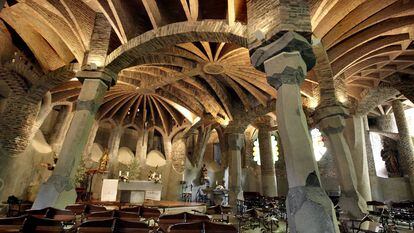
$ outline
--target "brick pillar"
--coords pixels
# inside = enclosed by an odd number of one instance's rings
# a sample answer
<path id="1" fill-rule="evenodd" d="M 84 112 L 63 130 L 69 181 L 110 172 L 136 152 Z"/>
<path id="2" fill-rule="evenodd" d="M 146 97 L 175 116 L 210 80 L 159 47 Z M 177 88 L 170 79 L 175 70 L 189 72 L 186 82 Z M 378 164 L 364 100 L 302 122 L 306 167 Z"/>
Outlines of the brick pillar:
<path id="1" fill-rule="evenodd" d="M 271 134 L 269 130 L 271 127 L 271 118 L 268 116 L 262 116 L 256 121 L 255 125 L 259 130 L 258 135 L 259 147 L 260 151 L 261 171 L 262 195 L 269 197 L 273 197 L 277 196 L 277 185 L 275 167 L 275 163 L 273 155 L 273 150 L 271 142 Z"/>
<path id="2" fill-rule="evenodd" d="M 402 167 L 404 174 L 409 176 L 412 193 L 414 193 L 414 157 L 413 159 L 414 153 L 413 144 L 410 134 L 409 136 L 409 131 L 406 119 L 402 102 L 399 100 L 394 100 L 392 103 L 392 107 L 394 114 L 395 120 L 397 125 L 399 136 L 398 147 L 401 158 L 400 159 Z"/>

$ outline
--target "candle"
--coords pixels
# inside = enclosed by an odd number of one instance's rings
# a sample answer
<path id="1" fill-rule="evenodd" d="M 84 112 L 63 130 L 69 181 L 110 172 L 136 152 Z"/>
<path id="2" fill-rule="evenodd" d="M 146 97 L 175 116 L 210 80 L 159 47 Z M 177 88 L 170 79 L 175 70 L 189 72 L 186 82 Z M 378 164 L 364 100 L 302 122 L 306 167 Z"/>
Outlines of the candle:
<path id="1" fill-rule="evenodd" d="M 123 175 L 122 174 L 121 170 L 120 172 L 119 170 L 119 176 Z"/>
<path id="2" fill-rule="evenodd" d="M 126 176 L 129 177 L 129 171 L 127 171 Z"/>

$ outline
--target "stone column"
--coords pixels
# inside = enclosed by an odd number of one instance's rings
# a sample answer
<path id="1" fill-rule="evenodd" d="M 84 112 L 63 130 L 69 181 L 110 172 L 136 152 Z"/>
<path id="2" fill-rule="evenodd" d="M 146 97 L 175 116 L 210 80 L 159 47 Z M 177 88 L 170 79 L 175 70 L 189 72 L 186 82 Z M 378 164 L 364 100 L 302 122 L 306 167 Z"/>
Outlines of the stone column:
<path id="1" fill-rule="evenodd" d="M 399 100 L 394 100 L 392 103 L 392 107 L 394 114 L 395 120 L 397 125 L 399 136 L 398 146 L 402 168 L 404 172 L 404 174 L 409 176 L 410 184 L 412 192 L 414 194 L 414 157 L 413 159 L 414 154 L 413 143 L 409 131 L 406 119 L 402 102 Z"/>
<path id="2" fill-rule="evenodd" d="M 313 149 L 307 124 L 305 115 L 303 111 L 300 90 L 300 85 L 304 80 L 308 69 L 312 68 L 314 61 L 310 45 L 304 38 L 297 34 L 291 34 L 288 32 L 278 40 L 261 49 L 263 51 L 256 51 L 257 57 L 253 54 L 252 58 L 253 64 L 259 65 L 258 60 L 260 59 L 264 61 L 264 69 L 268 77 L 268 82 L 278 90 L 276 109 L 279 133 L 280 134 L 285 156 L 286 166 L 289 188 L 287 200 L 287 209 L 290 232 L 339 232 L 336 218 L 332 203 L 320 184 L 319 171 L 313 153 Z M 283 52 L 277 55 L 265 54 L 268 52 L 276 54 L 286 47 L 289 47 L 291 51 L 295 46 L 297 51 L 291 52 Z M 263 56 L 268 56 L 268 59 L 263 59 Z"/>
<path id="3" fill-rule="evenodd" d="M 65 137 L 69 126 L 73 116 L 72 113 L 72 105 L 64 105 L 66 106 L 61 106 L 61 110 L 59 111 L 57 119 L 55 124 L 54 129 L 50 138 L 50 143 L 53 150 L 57 155 L 59 154 Z"/>
<path id="4" fill-rule="evenodd" d="M 259 147 L 260 151 L 261 171 L 262 195 L 269 197 L 273 197 L 277 196 L 277 185 L 275 169 L 275 163 L 273 155 L 273 150 L 271 142 L 271 134 L 268 129 L 271 128 L 271 118 L 267 116 L 259 118 L 255 125 L 259 130 L 258 135 Z"/>
<path id="5" fill-rule="evenodd" d="M 75 203 L 76 197 L 76 193 L 74 189 L 73 182 L 75 175 L 89 136 L 98 109 L 108 88 L 107 84 L 99 79 L 85 79 L 76 106 L 74 116 L 64 142 L 62 148 L 58 161 L 52 175 L 47 182 L 42 185 L 32 208 L 35 209 L 39 209 L 51 206 L 58 208 L 65 208 L 66 205 Z"/>
<path id="6" fill-rule="evenodd" d="M 363 116 L 356 116 L 349 117 L 346 121 L 345 135 L 348 143 L 355 168 L 355 170 L 357 181 L 357 189 L 362 196 L 366 201 L 372 201 L 370 183 L 368 162 L 367 151 L 365 140 L 366 140 L 365 136 L 364 123 Z"/>
<path id="7" fill-rule="evenodd" d="M 117 179 L 118 177 L 118 155 L 120 143 L 124 130 L 122 126 L 116 126 L 114 130 L 113 130 L 109 140 L 109 153 L 108 170 L 109 172 L 108 177 L 111 179 Z"/>
<path id="8" fill-rule="evenodd" d="M 367 210 L 366 200 L 359 194 L 357 187 L 358 183 L 353 160 L 352 157 L 351 152 L 344 136 L 343 131 L 345 127 L 345 122 L 344 117 L 346 113 L 345 109 L 338 105 L 332 106 L 317 109 L 317 118 L 321 129 L 328 138 L 334 157 L 338 173 L 339 181 L 341 188 L 341 195 L 339 204 L 346 214 L 347 214 L 354 218 L 362 216 Z"/>
<path id="9" fill-rule="evenodd" d="M 371 193 L 369 185 L 369 172 L 367 150 L 366 145 L 364 116 L 359 115 L 355 115 L 346 119 L 346 126 L 344 132 L 348 145 L 350 149 L 355 169 L 357 180 L 357 189 L 364 199 L 368 201 L 372 199 L 370 193 Z"/>
<path id="10" fill-rule="evenodd" d="M 225 138 L 227 149 L 226 155 L 228 160 L 229 170 L 229 204 L 235 211 L 236 207 L 238 199 L 243 199 L 242 180 L 242 162 L 241 164 L 242 156 L 241 151 L 243 146 L 244 140 L 244 132 L 225 132 Z"/>

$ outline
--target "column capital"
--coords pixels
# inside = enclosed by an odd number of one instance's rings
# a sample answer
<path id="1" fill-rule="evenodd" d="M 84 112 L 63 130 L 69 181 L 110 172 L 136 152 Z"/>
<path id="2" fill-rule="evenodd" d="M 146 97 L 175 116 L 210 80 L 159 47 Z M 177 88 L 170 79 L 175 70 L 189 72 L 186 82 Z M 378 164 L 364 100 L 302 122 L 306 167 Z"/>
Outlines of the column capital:
<path id="1" fill-rule="evenodd" d="M 117 80 L 117 74 L 106 68 L 102 69 L 94 69 L 94 67 L 90 66 L 84 66 L 83 65 L 82 70 L 76 72 L 76 77 L 83 83 L 85 79 L 99 79 L 103 81 L 108 87 L 115 85 Z"/>
<path id="2" fill-rule="evenodd" d="M 285 33 L 278 39 L 272 42 L 266 44 L 258 48 L 253 51 L 250 51 L 251 55 L 251 62 L 258 70 L 265 71 L 269 74 L 269 71 L 265 67 L 265 62 L 282 53 L 298 52 L 302 60 L 303 64 L 305 64 L 305 72 L 313 68 L 316 62 L 316 59 L 311 44 L 304 37 L 299 34 L 295 32 L 290 31 Z M 283 65 L 284 60 L 279 60 L 279 64 Z M 280 56 L 279 59 L 283 59 Z M 297 69 L 297 66 L 293 67 Z"/>
<path id="3" fill-rule="evenodd" d="M 275 125 L 275 123 L 271 116 L 264 115 L 266 116 L 261 116 L 256 118 L 254 123 L 253 124 L 254 126 L 260 130 L 268 131 L 272 131 L 272 130 Z"/>
<path id="4" fill-rule="evenodd" d="M 333 115 L 335 116 L 330 116 L 322 119 L 319 123 L 319 125 L 321 129 L 325 134 L 329 134 L 342 132 L 345 127 L 346 124 L 344 119 L 342 116 L 338 115 Z"/>
<path id="5" fill-rule="evenodd" d="M 244 134 L 240 133 L 227 133 L 225 134 L 226 136 L 227 146 L 229 150 L 241 150 L 243 146 L 244 142 Z"/>
<path id="6" fill-rule="evenodd" d="M 337 104 L 329 106 L 318 106 L 315 111 L 313 117 L 314 121 L 317 123 L 321 122 L 323 119 L 328 118 L 334 116 L 340 116 L 343 118 L 345 118 L 349 116 L 349 110 L 343 105 L 339 103 L 337 103 Z"/>

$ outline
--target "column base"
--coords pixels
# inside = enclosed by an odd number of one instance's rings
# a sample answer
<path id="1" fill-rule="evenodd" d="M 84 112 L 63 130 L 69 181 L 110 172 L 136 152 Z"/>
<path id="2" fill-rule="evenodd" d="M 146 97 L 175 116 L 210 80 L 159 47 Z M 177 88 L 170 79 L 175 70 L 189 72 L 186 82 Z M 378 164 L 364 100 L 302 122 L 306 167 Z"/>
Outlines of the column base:
<path id="1" fill-rule="evenodd" d="M 362 197 L 359 198 L 355 196 L 341 194 L 341 197 L 339 198 L 339 202 L 338 204 L 344 212 L 349 217 L 356 219 L 361 219 L 364 215 L 364 213 L 360 210 L 367 210 L 367 206 L 366 203 Z"/>
<path id="2" fill-rule="evenodd" d="M 288 194 L 286 202 L 287 208 L 289 227 L 291 233 L 300 233 L 304 232 L 309 233 L 340 233 L 339 228 L 336 220 L 335 213 L 332 202 L 331 201 L 323 189 L 319 187 L 303 186 L 290 188 Z"/>
<path id="3" fill-rule="evenodd" d="M 40 209 L 48 207 L 52 207 L 60 209 L 64 209 L 67 205 L 74 204 L 76 200 L 77 195 L 75 189 L 67 187 L 61 186 L 59 185 L 64 183 L 65 178 L 57 178 L 52 176 L 49 180 L 41 185 L 39 192 L 35 201 L 31 209 Z M 58 181 L 61 184 L 57 184 Z"/>

